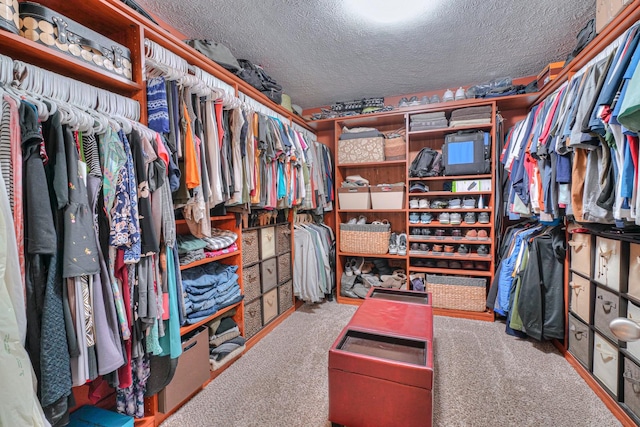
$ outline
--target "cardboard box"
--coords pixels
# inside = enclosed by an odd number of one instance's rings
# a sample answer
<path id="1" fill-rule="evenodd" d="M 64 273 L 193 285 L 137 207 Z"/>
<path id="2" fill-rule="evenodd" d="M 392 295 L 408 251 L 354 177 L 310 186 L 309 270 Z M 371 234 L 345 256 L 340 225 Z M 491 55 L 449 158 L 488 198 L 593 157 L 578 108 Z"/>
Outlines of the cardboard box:
<path id="1" fill-rule="evenodd" d="M 452 182 L 452 192 L 460 193 L 469 192 L 487 191 L 491 191 L 491 179 L 482 179 L 480 180 L 456 180 Z"/>
<path id="2" fill-rule="evenodd" d="M 363 187 L 354 187 L 338 188 L 338 192 L 339 208 L 342 210 L 366 210 L 371 209 L 371 200 L 368 186 Z"/>
<path id="3" fill-rule="evenodd" d="M 596 32 L 599 33 L 620 13 L 625 6 L 631 2 L 631 0 L 597 0 L 596 9 Z"/>
<path id="4" fill-rule="evenodd" d="M 389 209 L 402 209 L 404 205 L 404 198 L 405 190 L 404 185 L 400 186 L 371 186 L 370 189 L 371 203 L 372 209 L 380 210 Z"/>
<path id="5" fill-rule="evenodd" d="M 68 427 L 134 427 L 134 418 L 126 415 L 92 406 L 86 405 L 71 413 Z"/>
<path id="6" fill-rule="evenodd" d="M 548 64 L 537 76 L 537 85 L 539 90 L 543 88 L 547 84 L 551 81 L 555 79 L 562 69 L 565 63 L 564 61 L 559 61 L 561 62 L 556 62 Z"/>

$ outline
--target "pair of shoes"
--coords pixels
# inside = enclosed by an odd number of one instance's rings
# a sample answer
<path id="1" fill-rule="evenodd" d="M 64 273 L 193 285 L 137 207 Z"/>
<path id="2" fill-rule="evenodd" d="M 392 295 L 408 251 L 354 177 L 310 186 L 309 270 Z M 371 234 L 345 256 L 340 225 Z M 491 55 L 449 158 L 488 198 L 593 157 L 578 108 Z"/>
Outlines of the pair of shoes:
<path id="1" fill-rule="evenodd" d="M 434 234 L 437 239 L 444 239 L 445 237 L 445 230 L 443 229 L 437 229 Z"/>
<path id="2" fill-rule="evenodd" d="M 469 240 L 487 240 L 488 238 L 488 234 L 486 230 L 482 229 L 478 231 L 474 229 L 469 229 L 464 237 Z"/>
<path id="3" fill-rule="evenodd" d="M 488 247 L 485 245 L 480 245 L 476 250 L 477 254 L 483 256 L 489 255 L 488 254 Z"/>
<path id="4" fill-rule="evenodd" d="M 405 97 L 403 97 L 399 102 L 398 107 L 401 108 L 408 107 L 409 105 L 409 100 Z"/>
<path id="5" fill-rule="evenodd" d="M 431 201 L 431 208 L 436 209 L 446 209 L 448 206 L 448 202 L 444 200 L 435 200 Z"/>
<path id="6" fill-rule="evenodd" d="M 455 247 L 452 245 L 444 245 L 444 253 L 447 254 L 453 254 L 455 250 Z"/>
<path id="7" fill-rule="evenodd" d="M 430 99 L 430 103 L 432 104 L 439 103 L 441 102 L 440 97 L 436 94 L 434 94 Z"/>
<path id="8" fill-rule="evenodd" d="M 478 218 L 478 222 L 482 224 L 486 224 L 490 223 L 490 220 L 489 213 L 485 212 L 483 212 L 479 214 Z"/>
<path id="9" fill-rule="evenodd" d="M 430 103 L 429 97 L 427 96 L 423 96 L 421 99 L 420 103 L 421 105 L 425 105 Z"/>
<path id="10" fill-rule="evenodd" d="M 362 225 L 367 223 L 367 219 L 364 215 L 360 215 L 357 219 L 355 217 L 348 220 L 347 224 L 351 224 L 351 225 L 355 224 Z"/>
<path id="11" fill-rule="evenodd" d="M 449 102 L 454 100 L 454 93 L 449 89 L 447 89 L 444 93 L 442 100 L 444 102 Z"/>
<path id="12" fill-rule="evenodd" d="M 399 289 L 403 286 L 407 279 L 407 277 L 404 270 L 395 270 L 392 275 L 383 275 L 379 277 L 382 282 L 381 286 L 385 288 L 390 288 Z"/>
<path id="13" fill-rule="evenodd" d="M 441 224 L 445 224 L 445 225 L 450 223 L 450 217 L 449 213 L 445 212 L 444 212 L 440 214 L 439 213 L 438 220 Z"/>
<path id="14" fill-rule="evenodd" d="M 409 204 L 409 208 L 412 209 L 428 209 L 429 207 L 429 202 L 426 198 L 422 198 L 420 199 L 410 199 Z"/>
<path id="15" fill-rule="evenodd" d="M 461 100 L 466 99 L 466 97 L 465 90 L 461 87 L 459 87 L 455 93 L 455 100 Z"/>
<path id="16" fill-rule="evenodd" d="M 461 239 L 462 237 L 462 230 L 458 229 L 453 229 L 451 232 L 451 237 L 454 239 Z"/>
<path id="17" fill-rule="evenodd" d="M 461 214 L 456 212 L 457 213 L 451 213 L 450 215 L 450 219 L 449 223 L 452 225 L 460 225 L 462 220 L 462 218 Z"/>
<path id="18" fill-rule="evenodd" d="M 425 224 L 430 224 L 433 219 L 433 215 L 430 213 L 424 212 L 426 213 L 422 213 L 420 217 L 420 223 Z"/>
<path id="19" fill-rule="evenodd" d="M 476 222 L 476 214 L 472 212 L 469 212 L 465 214 L 464 218 L 464 222 L 467 224 L 475 224 Z"/>
<path id="20" fill-rule="evenodd" d="M 412 224 L 419 224 L 420 222 L 420 216 L 418 213 L 412 212 L 409 216 L 409 222 Z"/>
<path id="21" fill-rule="evenodd" d="M 467 246 L 464 244 L 460 244 L 457 251 L 460 255 L 464 255 L 468 254 L 469 250 Z"/>

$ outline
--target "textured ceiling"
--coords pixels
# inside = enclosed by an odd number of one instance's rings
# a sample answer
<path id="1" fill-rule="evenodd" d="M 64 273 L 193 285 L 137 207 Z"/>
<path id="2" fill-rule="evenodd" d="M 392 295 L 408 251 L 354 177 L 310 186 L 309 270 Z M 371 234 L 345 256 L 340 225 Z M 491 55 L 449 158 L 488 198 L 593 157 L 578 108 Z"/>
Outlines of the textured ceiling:
<path id="1" fill-rule="evenodd" d="M 229 1 L 207 0 L 136 0 L 139 4 L 191 38 L 212 40 L 226 44 L 237 58 L 244 58 L 261 65 L 284 89 L 294 103 L 306 108 L 367 97 L 389 96 L 450 88 L 478 83 L 502 76 L 520 77 L 537 74 L 547 63 L 564 59 L 576 44 L 576 36 L 587 20 L 595 16 L 595 0 L 422 0 L 431 5 L 430 10 L 417 16 L 413 21 L 386 26 L 365 21 L 346 11 L 342 0 L 310 0 L 306 1 L 268 0 L 239 0 Z"/>

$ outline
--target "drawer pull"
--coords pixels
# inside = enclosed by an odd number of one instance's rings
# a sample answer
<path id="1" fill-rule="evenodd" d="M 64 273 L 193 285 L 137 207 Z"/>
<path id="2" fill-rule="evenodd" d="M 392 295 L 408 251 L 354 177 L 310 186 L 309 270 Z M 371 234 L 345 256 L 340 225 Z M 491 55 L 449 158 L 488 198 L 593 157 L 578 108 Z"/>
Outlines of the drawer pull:
<path id="1" fill-rule="evenodd" d="M 601 344 L 596 344 L 596 350 L 601 353 L 600 354 L 604 362 L 607 362 L 615 358 L 615 353 L 613 353 L 604 349 Z"/>
<path id="2" fill-rule="evenodd" d="M 268 267 L 266 269 L 267 271 L 270 275 L 273 274 L 273 269 Z"/>
<path id="3" fill-rule="evenodd" d="M 245 238 L 247 245 L 251 245 L 255 243 L 255 239 L 252 235 L 251 237 L 247 237 Z"/>
<path id="4" fill-rule="evenodd" d="M 606 300 L 602 302 L 602 307 L 605 313 L 607 314 L 611 313 L 612 309 L 614 309 L 616 308 L 616 304 L 615 303 L 611 301 Z"/>
<path id="5" fill-rule="evenodd" d="M 606 250 L 606 248 L 604 249 L 601 247 L 599 247 L 599 256 L 604 259 L 608 261 L 613 253 L 614 253 L 613 249 Z"/>
<path id="6" fill-rule="evenodd" d="M 573 248 L 576 252 L 579 252 L 582 248 L 586 247 L 586 244 L 583 242 L 579 242 L 572 240 L 568 242 L 569 246 Z"/>
<path id="7" fill-rule="evenodd" d="M 187 352 L 189 350 L 194 347 L 197 343 L 197 341 L 194 341 L 194 342 L 183 348 L 183 353 Z"/>
<path id="8" fill-rule="evenodd" d="M 580 292 L 584 290 L 584 286 L 581 284 L 576 284 L 575 282 L 571 281 L 570 283 L 569 281 L 569 286 L 573 289 L 577 297 L 580 293 Z"/>
<path id="9" fill-rule="evenodd" d="M 585 334 L 584 331 L 577 331 L 576 326 L 572 324 L 570 327 L 570 331 L 574 334 L 574 336 L 578 341 L 582 340 L 582 336 Z"/>

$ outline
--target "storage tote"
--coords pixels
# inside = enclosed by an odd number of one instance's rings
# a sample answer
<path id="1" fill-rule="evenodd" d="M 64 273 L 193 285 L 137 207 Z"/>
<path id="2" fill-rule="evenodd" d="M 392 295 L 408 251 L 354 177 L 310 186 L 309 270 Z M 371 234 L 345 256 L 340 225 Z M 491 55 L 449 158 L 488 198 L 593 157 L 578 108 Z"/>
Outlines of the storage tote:
<path id="1" fill-rule="evenodd" d="M 404 205 L 404 199 L 405 189 L 404 185 L 388 185 L 372 186 L 369 188 L 370 192 L 372 209 L 377 210 L 383 210 L 387 209 L 392 210 L 402 209 Z"/>
<path id="2" fill-rule="evenodd" d="M 340 252 L 367 254 L 385 254 L 388 253 L 390 233 L 390 224 L 340 224 Z"/>
<path id="3" fill-rule="evenodd" d="M 258 262 L 260 258 L 259 251 L 258 234 L 258 230 L 254 230 L 242 231 L 242 260 L 243 266 L 245 265 L 252 264 Z"/>
<path id="4" fill-rule="evenodd" d="M 377 162 L 383 162 L 385 159 L 385 153 L 384 149 L 385 143 L 385 138 L 381 136 L 376 137 L 338 140 L 338 164 L 362 163 Z"/>
<path id="5" fill-rule="evenodd" d="M 292 281 L 290 280 L 283 284 L 278 287 L 278 298 L 279 314 L 283 313 L 293 306 L 293 290 Z"/>
<path id="6" fill-rule="evenodd" d="M 339 208 L 342 210 L 367 210 L 371 209 L 371 202 L 369 186 L 365 186 L 361 187 L 346 187 L 338 188 L 338 194 Z"/>
<path id="7" fill-rule="evenodd" d="M 426 274 L 426 291 L 432 294 L 433 307 L 438 308 L 453 309 L 478 312 L 485 311 L 486 307 L 486 279 L 466 277 L 432 275 Z"/>

